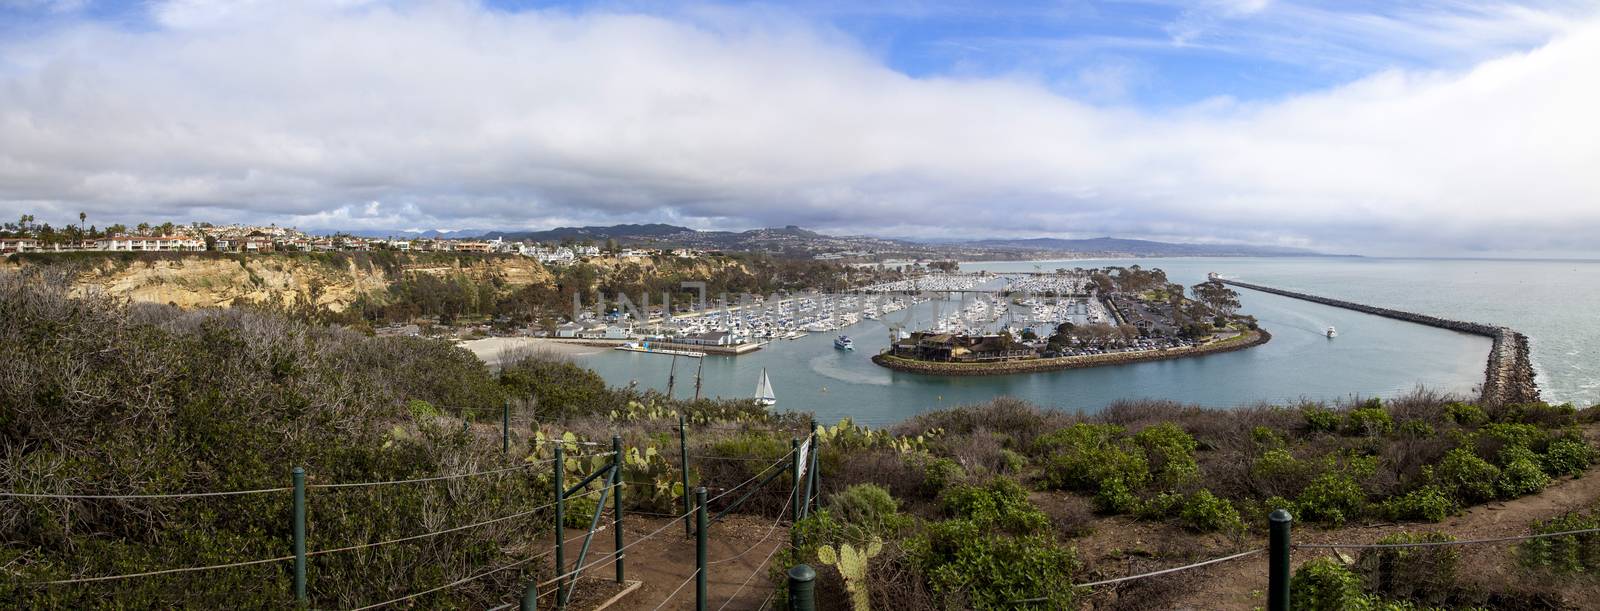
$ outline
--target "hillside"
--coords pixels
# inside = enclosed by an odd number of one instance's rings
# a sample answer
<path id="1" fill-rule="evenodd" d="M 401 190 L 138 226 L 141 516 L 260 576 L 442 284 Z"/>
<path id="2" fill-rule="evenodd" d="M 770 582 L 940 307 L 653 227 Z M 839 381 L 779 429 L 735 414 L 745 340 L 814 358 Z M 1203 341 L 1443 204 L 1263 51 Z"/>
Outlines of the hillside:
<path id="1" fill-rule="evenodd" d="M 18 260 L 14 265 L 78 265 L 77 287 L 137 301 L 177 305 L 184 308 L 226 306 L 244 302 L 311 303 L 333 312 L 342 312 L 362 296 L 383 293 L 408 274 L 447 276 L 457 274 L 511 288 L 552 282 L 549 271 L 532 259 L 512 256 L 494 257 L 388 253 L 282 254 L 242 256 L 205 253 L 126 253 L 97 256 L 73 256 L 45 255 Z"/>

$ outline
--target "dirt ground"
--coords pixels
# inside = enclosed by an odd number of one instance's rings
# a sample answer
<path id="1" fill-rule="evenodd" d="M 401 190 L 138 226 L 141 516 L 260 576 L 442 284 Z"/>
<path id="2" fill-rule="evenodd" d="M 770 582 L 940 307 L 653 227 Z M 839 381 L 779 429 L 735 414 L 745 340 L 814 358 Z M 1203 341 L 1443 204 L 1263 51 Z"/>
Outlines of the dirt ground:
<path id="1" fill-rule="evenodd" d="M 755 516 L 729 515 L 723 521 L 713 524 L 708 532 L 708 558 L 707 596 L 709 609 L 759 610 L 774 592 L 770 575 L 770 555 L 788 543 L 788 522 L 775 525 L 772 519 Z M 625 562 L 626 580 L 640 580 L 641 586 L 607 608 L 622 611 L 669 609 L 693 609 L 695 605 L 695 583 L 690 579 L 695 569 L 696 539 L 685 535 L 681 522 L 664 518 L 625 516 Z M 616 593 L 614 565 L 609 559 L 615 548 L 613 532 L 596 533 L 585 564 L 595 563 L 583 573 L 584 583 L 605 582 L 612 585 L 574 595 L 572 609 L 589 609 Z M 565 551 L 569 567 L 577 557 L 583 541 L 569 541 Z M 541 598 L 541 608 L 554 605 L 549 595 Z"/>

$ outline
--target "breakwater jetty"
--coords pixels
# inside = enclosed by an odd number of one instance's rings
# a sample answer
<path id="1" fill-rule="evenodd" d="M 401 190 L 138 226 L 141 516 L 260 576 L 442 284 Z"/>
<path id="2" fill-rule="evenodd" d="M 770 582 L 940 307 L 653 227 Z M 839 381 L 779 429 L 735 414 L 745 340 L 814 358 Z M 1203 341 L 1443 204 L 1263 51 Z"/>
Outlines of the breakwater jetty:
<path id="1" fill-rule="evenodd" d="M 1455 320 L 1373 306 L 1232 280 L 1221 279 L 1224 284 L 1404 321 L 1491 338 L 1493 342 L 1485 369 L 1485 378 L 1480 390 L 1480 402 L 1487 404 L 1530 403 L 1541 400 L 1529 354 L 1528 340 L 1525 335 L 1507 327 Z"/>

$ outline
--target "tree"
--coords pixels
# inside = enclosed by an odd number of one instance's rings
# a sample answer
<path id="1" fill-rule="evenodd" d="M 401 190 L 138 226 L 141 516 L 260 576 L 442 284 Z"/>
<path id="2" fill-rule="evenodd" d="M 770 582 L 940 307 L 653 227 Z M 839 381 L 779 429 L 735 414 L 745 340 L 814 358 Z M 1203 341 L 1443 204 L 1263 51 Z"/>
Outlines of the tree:
<path id="1" fill-rule="evenodd" d="M 141 222 L 136 226 L 136 230 L 139 235 L 147 235 L 150 229 L 149 223 L 145 222 Z"/>
<path id="2" fill-rule="evenodd" d="M 1194 285 L 1192 289 L 1195 299 L 1208 306 L 1214 311 L 1226 316 L 1230 316 L 1240 307 L 1239 294 L 1218 280 L 1211 280 Z"/>

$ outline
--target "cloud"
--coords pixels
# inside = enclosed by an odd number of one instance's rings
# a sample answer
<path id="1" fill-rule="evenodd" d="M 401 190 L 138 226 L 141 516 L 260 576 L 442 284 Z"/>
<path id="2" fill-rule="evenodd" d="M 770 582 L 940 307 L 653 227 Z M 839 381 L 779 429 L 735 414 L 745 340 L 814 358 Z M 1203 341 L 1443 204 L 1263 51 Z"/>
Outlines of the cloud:
<path id="1" fill-rule="evenodd" d="M 156 6 L 154 29 L 130 30 L 83 22 L 0 44 L 0 210 L 65 220 L 81 209 L 103 222 L 151 219 L 262 220 L 319 228 L 500 227 L 671 219 L 697 226 L 803 225 L 831 230 L 964 235 L 1115 235 L 1281 243 L 1368 252 L 1437 253 L 1538 248 L 1588 251 L 1600 222 L 1600 82 L 1576 76 L 1600 69 L 1600 23 L 1571 24 L 1547 44 L 1455 72 L 1386 71 L 1343 86 L 1274 101 L 1245 103 L 1220 99 L 1159 114 L 1078 101 L 1028 77 L 907 77 L 837 34 L 800 19 L 718 17 L 712 20 L 606 12 L 500 11 L 465 2 L 226 5 L 189 0 Z M 1084 78 L 1113 88 L 1115 71 Z"/>

